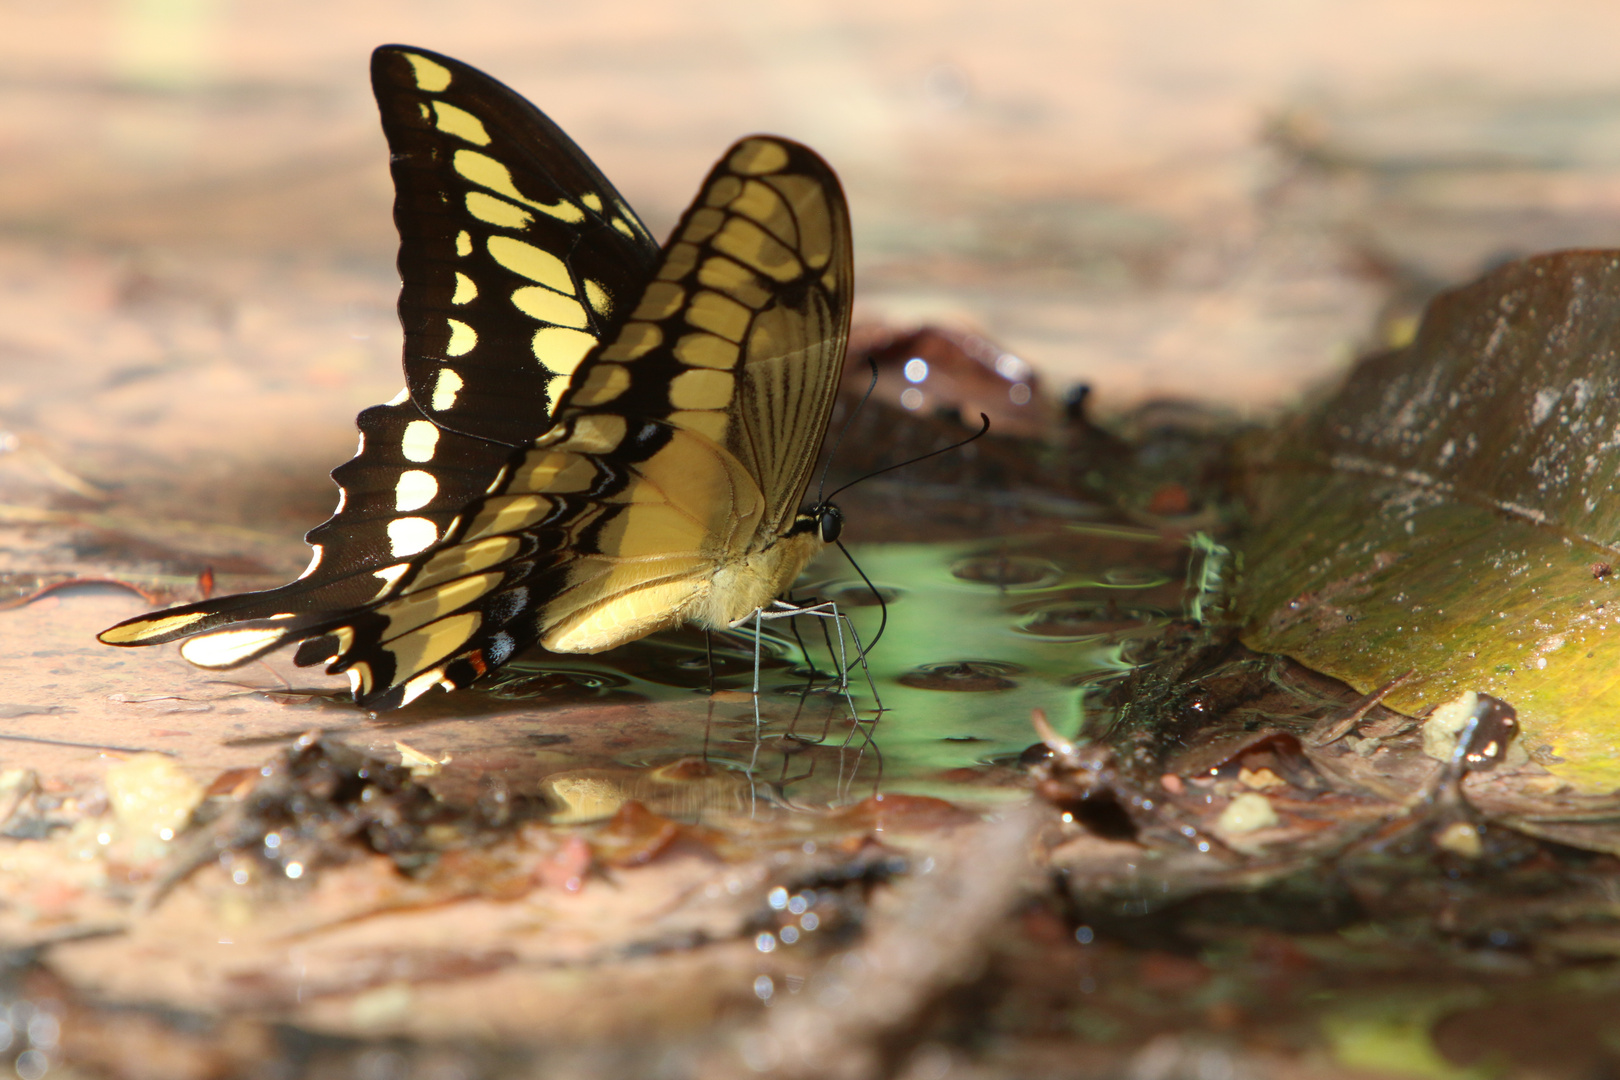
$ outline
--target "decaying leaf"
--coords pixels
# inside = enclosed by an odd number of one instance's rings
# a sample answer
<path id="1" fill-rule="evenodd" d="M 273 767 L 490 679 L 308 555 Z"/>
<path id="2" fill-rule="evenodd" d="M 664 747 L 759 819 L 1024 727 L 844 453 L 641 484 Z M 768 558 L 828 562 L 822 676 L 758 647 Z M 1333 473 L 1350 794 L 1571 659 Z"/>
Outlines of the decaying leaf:
<path id="1" fill-rule="evenodd" d="M 1386 700 L 1408 714 L 1472 690 L 1509 701 L 1523 722 L 1526 748 L 1535 761 L 1588 791 L 1620 788 L 1620 589 L 1607 568 L 1620 548 L 1620 495 L 1612 491 L 1620 468 L 1620 252 L 1574 250 L 1515 262 L 1433 301 L 1411 346 L 1363 361 L 1336 393 L 1248 454 L 1248 490 L 1258 525 L 1245 544 L 1246 569 L 1238 600 L 1248 646 L 1290 656 L 1365 692 L 1413 670 Z"/>

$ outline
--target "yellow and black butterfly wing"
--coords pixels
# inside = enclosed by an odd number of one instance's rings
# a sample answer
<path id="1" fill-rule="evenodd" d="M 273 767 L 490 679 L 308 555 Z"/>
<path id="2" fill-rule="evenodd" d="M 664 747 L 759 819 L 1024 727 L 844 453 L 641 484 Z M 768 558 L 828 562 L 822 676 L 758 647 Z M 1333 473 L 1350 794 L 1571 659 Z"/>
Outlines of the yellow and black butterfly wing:
<path id="1" fill-rule="evenodd" d="M 404 364 L 408 389 L 423 414 L 446 428 L 513 446 L 525 445 L 548 428 L 559 393 L 582 358 L 622 320 L 625 306 L 634 303 L 658 259 L 658 247 L 624 199 L 573 142 L 543 113 L 504 85 L 469 66 L 439 54 L 403 46 L 383 46 L 372 54 L 372 81 L 391 155 L 402 289 L 398 306 L 405 336 Z"/>
<path id="2" fill-rule="evenodd" d="M 470 66 L 425 50 L 386 45 L 373 53 L 372 80 L 392 154 L 402 289 L 399 301 L 409 393 L 359 414 L 360 451 L 332 474 L 341 492 L 334 516 L 305 536 L 314 550 L 310 566 L 298 580 L 274 591 L 220 598 L 127 621 L 101 635 L 111 645 L 155 644 L 262 619 L 271 623 L 188 644 L 187 654 L 210 666 L 223 666 L 297 639 L 297 619 L 338 613 L 375 601 L 397 586 L 407 560 L 440 544 L 460 510 L 483 493 L 513 450 L 548 429 L 558 393 L 582 355 L 621 321 L 656 266 L 659 249 L 610 183 L 554 123 L 509 89 Z"/>
<path id="3" fill-rule="evenodd" d="M 397 594 L 302 647 L 297 660 L 349 672 L 360 701 L 391 708 L 437 685 L 464 686 L 535 642 L 559 652 L 596 652 L 684 621 L 730 621 L 777 591 L 737 599 L 721 596 L 733 568 L 784 538 L 824 436 L 843 357 L 852 295 L 851 246 L 844 200 L 835 175 L 814 152 L 785 140 L 757 137 L 738 143 L 717 166 L 668 243 L 655 276 L 613 341 L 585 360 L 559 405 L 555 429 L 513 460 L 490 496 L 469 507 L 452 543 L 412 570 Z"/>
<path id="4" fill-rule="evenodd" d="M 462 687 L 536 642 L 564 652 L 599 651 L 682 621 L 724 624 L 738 604 L 760 604 L 803 564 L 769 557 L 796 511 L 826 427 L 847 333 L 852 281 L 847 214 L 836 178 L 820 158 L 797 144 L 758 136 L 736 145 L 711 174 L 629 310 L 620 310 L 610 339 L 583 358 L 557 408 L 554 426 L 529 447 L 513 450 L 465 434 L 413 395 L 362 413 L 362 452 L 337 472 L 345 500 L 332 520 L 310 534 L 327 543 L 305 578 L 272 592 L 205 602 L 128 621 L 102 635 L 111 644 L 145 644 L 188 637 L 181 654 L 208 667 L 232 666 L 292 640 L 302 642 L 294 660 L 349 674 L 357 701 L 376 708 L 395 708 L 435 686 Z M 746 590 L 726 583 L 763 551 L 767 570 Z M 456 73 L 443 59 L 413 51 L 413 55 Z"/>

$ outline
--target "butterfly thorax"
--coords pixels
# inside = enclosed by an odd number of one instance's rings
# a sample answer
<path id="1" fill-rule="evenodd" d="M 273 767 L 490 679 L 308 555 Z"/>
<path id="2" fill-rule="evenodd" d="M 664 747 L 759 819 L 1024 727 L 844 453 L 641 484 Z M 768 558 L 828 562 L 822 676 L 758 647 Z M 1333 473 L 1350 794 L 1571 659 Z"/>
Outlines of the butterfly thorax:
<path id="1" fill-rule="evenodd" d="M 689 616 L 689 621 L 709 629 L 721 630 L 741 624 L 753 614 L 787 592 L 809 562 L 825 545 L 815 531 L 805 531 L 768 539 L 763 544 L 739 558 L 724 563 L 715 572 L 710 589 Z"/>
<path id="2" fill-rule="evenodd" d="M 798 514 L 785 534 L 760 537 L 744 557 L 723 565 L 714 578 L 714 585 L 700 612 L 693 615 L 691 621 L 712 629 L 732 628 L 788 592 L 809 562 L 828 544 L 836 541 L 841 532 L 843 516 L 836 506 L 819 503 Z"/>

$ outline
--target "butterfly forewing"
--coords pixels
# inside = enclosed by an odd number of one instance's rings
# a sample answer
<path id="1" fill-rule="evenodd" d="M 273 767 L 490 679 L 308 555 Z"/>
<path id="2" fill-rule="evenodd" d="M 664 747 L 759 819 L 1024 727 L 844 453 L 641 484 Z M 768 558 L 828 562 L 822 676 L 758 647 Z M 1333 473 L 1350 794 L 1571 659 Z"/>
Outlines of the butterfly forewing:
<path id="1" fill-rule="evenodd" d="M 638 295 L 657 258 L 658 248 L 630 207 L 575 144 L 541 112 L 502 84 L 456 60 L 418 49 L 386 45 L 373 53 L 372 79 L 391 153 L 402 287 L 399 309 L 405 335 L 405 369 L 410 394 L 426 415 L 448 428 L 517 447 L 546 431 L 559 392 L 583 356 L 618 323 Z"/>

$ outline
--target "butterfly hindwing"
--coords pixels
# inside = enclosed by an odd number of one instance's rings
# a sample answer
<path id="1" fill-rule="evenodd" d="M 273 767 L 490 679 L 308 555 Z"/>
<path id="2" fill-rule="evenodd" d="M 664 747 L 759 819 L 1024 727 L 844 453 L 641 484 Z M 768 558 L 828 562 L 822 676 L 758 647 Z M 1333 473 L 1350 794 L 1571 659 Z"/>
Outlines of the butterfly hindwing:
<path id="1" fill-rule="evenodd" d="M 269 620 L 256 635 L 244 633 L 209 643 L 197 637 L 184 648 L 187 658 L 208 667 L 232 666 L 295 639 L 312 616 L 316 621 L 381 600 L 400 583 L 413 557 L 437 545 L 469 502 L 482 495 L 513 452 L 511 448 L 444 429 L 426 419 L 404 391 L 393 401 L 366 409 L 358 416 L 359 447 L 354 457 L 331 473 L 339 488 L 339 503 L 331 518 L 305 535 L 312 549 L 311 563 L 297 580 L 274 590 L 216 598 L 129 620 L 101 634 L 103 642 L 122 645 L 157 644 L 255 620 Z"/>
<path id="2" fill-rule="evenodd" d="M 622 197 L 571 140 L 540 111 L 499 82 L 458 61 L 424 50 L 388 45 L 373 52 L 372 80 L 390 150 L 396 194 L 395 217 L 401 237 L 398 265 L 403 285 L 398 307 L 405 334 L 405 370 L 410 394 L 427 416 L 447 428 L 516 446 L 525 444 L 548 428 L 559 391 L 578 362 L 623 316 L 654 266 L 659 249 Z"/>

